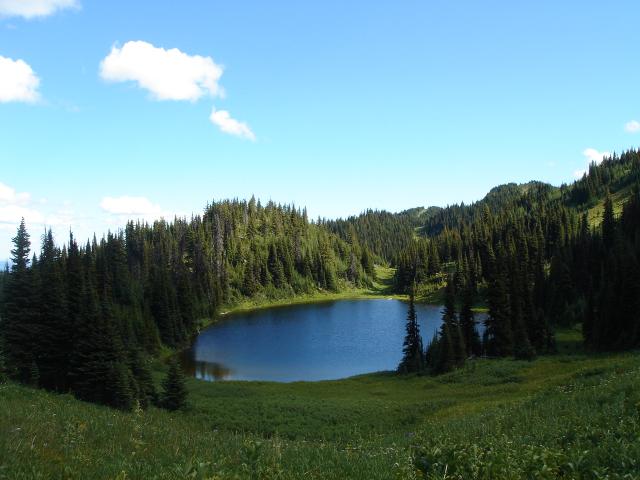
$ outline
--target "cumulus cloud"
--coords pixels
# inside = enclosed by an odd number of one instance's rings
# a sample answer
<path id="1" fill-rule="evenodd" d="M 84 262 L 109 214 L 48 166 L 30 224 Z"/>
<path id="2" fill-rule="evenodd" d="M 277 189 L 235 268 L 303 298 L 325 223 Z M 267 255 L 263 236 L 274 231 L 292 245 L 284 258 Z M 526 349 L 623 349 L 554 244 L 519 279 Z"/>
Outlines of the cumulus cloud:
<path id="1" fill-rule="evenodd" d="M 23 217 L 28 224 L 43 224 L 45 219 L 41 212 L 31 208 L 22 206 L 8 204 L 10 205 L 0 205 L 0 227 L 13 232 Z"/>
<path id="2" fill-rule="evenodd" d="M 215 63 L 211 57 L 205 57 L 197 55 L 189 55 L 176 48 L 165 50 L 143 41 L 128 41 L 120 48 L 114 46 L 109 54 L 102 61 L 100 65 L 100 75 L 104 80 L 112 82 L 125 82 L 130 81 L 137 82 L 138 86 L 149 91 L 156 100 L 184 100 L 195 101 L 206 95 L 214 97 L 223 95 L 223 91 L 218 82 L 223 72 L 223 67 Z"/>
<path id="3" fill-rule="evenodd" d="M 38 100 L 39 96 L 38 89 L 40 81 L 29 64 L 20 59 L 16 60 L 6 57 L 0 56 L 0 103 L 13 102 L 34 102 Z"/>
<path id="4" fill-rule="evenodd" d="M 116 215 L 147 216 L 158 216 L 162 215 L 162 210 L 159 205 L 153 203 L 145 197 L 130 196 L 113 197 L 104 197 L 99 205 L 105 212 Z"/>
<path id="5" fill-rule="evenodd" d="M 247 124 L 232 118 L 229 112 L 225 110 L 217 110 L 213 107 L 210 117 L 210 121 L 219 128 L 222 132 L 248 139 L 252 141 L 256 139 L 255 135 Z"/>
<path id="6" fill-rule="evenodd" d="M 28 206 L 31 198 L 30 193 L 22 192 L 18 192 L 13 188 L 1 182 L 0 183 L 0 228 L 7 230 L 13 230 L 24 216 L 25 221 L 33 223 L 42 223 L 45 217 L 38 211 Z"/>
<path id="7" fill-rule="evenodd" d="M 25 192 L 19 193 L 13 188 L 1 182 L 0 183 L 0 205 L 7 204 L 23 204 L 27 203 L 30 199 L 30 194 Z"/>
<path id="8" fill-rule="evenodd" d="M 631 120 L 625 124 L 625 131 L 631 133 L 635 133 L 640 132 L 640 122 L 635 120 Z"/>
<path id="9" fill-rule="evenodd" d="M 587 158 L 589 164 L 594 163 L 599 164 L 606 158 L 611 156 L 611 153 L 607 151 L 599 151 L 593 148 L 587 148 L 582 152 L 583 156 Z M 577 170 L 573 173 L 576 178 L 581 178 L 588 171 L 588 167 L 584 169 Z"/>
<path id="10" fill-rule="evenodd" d="M 593 148 L 588 148 L 583 151 L 583 155 L 588 159 L 589 163 L 595 162 L 596 164 L 600 164 L 604 158 L 611 156 L 611 152 L 605 151 L 601 152 Z"/>
<path id="11" fill-rule="evenodd" d="M 79 6 L 78 0 L 0 0 L 0 16 L 18 16 L 30 19 L 30 18 L 47 16 L 52 14 L 59 10 L 67 8 L 75 8 Z"/>

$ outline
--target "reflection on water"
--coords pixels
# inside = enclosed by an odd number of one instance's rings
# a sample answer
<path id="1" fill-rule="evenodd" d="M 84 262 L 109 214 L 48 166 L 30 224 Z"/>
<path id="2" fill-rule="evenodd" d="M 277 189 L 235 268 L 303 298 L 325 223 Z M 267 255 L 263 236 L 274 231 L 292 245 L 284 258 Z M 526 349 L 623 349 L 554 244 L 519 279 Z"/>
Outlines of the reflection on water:
<path id="1" fill-rule="evenodd" d="M 195 378 L 208 381 L 229 379 L 232 375 L 232 370 L 219 362 L 215 362 L 199 361 L 195 359 L 195 352 L 192 348 L 182 352 L 181 363 L 186 374 Z"/>
<path id="2" fill-rule="evenodd" d="M 287 382 L 301 380 L 311 381 L 343 378 L 359 374 L 396 369 L 401 358 L 408 304 L 397 300 L 375 299 L 371 300 L 347 300 L 260 310 L 232 315 L 200 333 L 189 350 L 183 352 L 182 360 L 186 373 L 197 378 L 211 381 L 220 380 L 262 380 Z M 441 324 L 441 306 L 416 305 L 418 320 L 425 345 L 429 342 Z M 478 315 L 475 319 L 480 320 L 485 316 Z"/>

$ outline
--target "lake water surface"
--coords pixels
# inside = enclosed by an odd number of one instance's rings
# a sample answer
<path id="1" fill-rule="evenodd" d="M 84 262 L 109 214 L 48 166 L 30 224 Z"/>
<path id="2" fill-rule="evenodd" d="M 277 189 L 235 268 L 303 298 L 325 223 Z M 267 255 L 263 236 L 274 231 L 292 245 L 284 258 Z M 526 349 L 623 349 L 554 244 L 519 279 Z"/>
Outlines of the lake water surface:
<path id="1" fill-rule="evenodd" d="M 208 380 L 261 380 L 287 382 L 300 380 L 313 381 L 343 378 L 359 374 L 395 369 L 401 359 L 408 303 L 390 299 L 370 299 L 366 300 L 345 300 L 265 309 L 229 315 L 219 322 L 200 333 L 189 350 L 185 351 L 183 360 L 188 373 L 198 378 Z M 416 309 L 424 343 L 428 343 L 441 324 L 441 306 L 417 304 Z"/>

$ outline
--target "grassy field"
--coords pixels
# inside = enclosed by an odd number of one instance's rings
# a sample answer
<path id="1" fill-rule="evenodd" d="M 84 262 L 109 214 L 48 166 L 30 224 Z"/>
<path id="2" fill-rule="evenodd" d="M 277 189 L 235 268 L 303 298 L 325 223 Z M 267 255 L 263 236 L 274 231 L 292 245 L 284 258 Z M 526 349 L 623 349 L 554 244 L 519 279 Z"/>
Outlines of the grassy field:
<path id="1" fill-rule="evenodd" d="M 618 218 L 622 211 L 624 204 L 632 193 L 632 187 L 627 187 L 612 194 L 611 197 L 613 205 L 614 215 Z M 602 223 L 602 219 L 604 210 L 604 199 L 601 202 L 587 210 L 588 224 L 593 228 L 598 226 Z"/>
<path id="2" fill-rule="evenodd" d="M 189 379 L 190 405 L 188 412 L 170 413 L 157 409 L 125 413 L 77 401 L 69 395 L 56 395 L 12 384 L 0 385 L 0 478 L 150 479 L 155 478 L 243 479 L 354 478 L 372 479 L 407 478 L 509 479 L 514 478 L 640 478 L 640 353 L 590 356 L 581 353 L 578 330 L 559 332 L 558 341 L 561 353 L 531 362 L 478 360 L 459 371 L 436 378 L 379 373 L 337 381 L 306 383 L 229 382 L 209 383 Z"/>

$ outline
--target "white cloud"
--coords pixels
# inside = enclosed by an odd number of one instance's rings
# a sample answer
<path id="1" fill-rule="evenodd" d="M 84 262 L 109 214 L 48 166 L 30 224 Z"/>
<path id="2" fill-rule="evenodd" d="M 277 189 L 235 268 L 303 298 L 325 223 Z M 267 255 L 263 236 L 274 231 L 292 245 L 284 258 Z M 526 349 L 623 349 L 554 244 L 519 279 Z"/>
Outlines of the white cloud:
<path id="1" fill-rule="evenodd" d="M 14 230 L 24 216 L 26 222 L 35 223 L 42 223 L 45 217 L 38 211 L 29 206 L 31 196 L 29 193 L 23 192 L 19 193 L 13 188 L 1 182 L 0 183 L 0 228 L 7 230 Z"/>
<path id="2" fill-rule="evenodd" d="M 75 8 L 79 6 L 78 0 L 0 0 L 0 16 L 20 16 L 29 19 L 35 17 L 49 16 L 59 10 L 67 8 Z"/>
<path id="3" fill-rule="evenodd" d="M 197 55 L 188 55 L 175 48 L 165 50 L 143 41 L 129 41 L 121 48 L 114 46 L 108 56 L 104 58 L 100 65 L 100 75 L 105 80 L 113 82 L 135 81 L 142 88 L 148 90 L 156 100 L 184 100 L 195 101 L 205 95 L 209 95 L 213 97 L 223 95 L 223 91 L 218 82 L 223 72 L 223 67 L 215 63 L 211 57 L 205 57 Z"/>
<path id="4" fill-rule="evenodd" d="M 19 193 L 13 188 L 1 182 L 0 183 L 0 205 L 7 204 L 23 204 L 27 203 L 30 199 L 30 194 L 25 192 Z"/>
<path id="5" fill-rule="evenodd" d="M 247 124 L 236 120 L 231 117 L 229 112 L 225 110 L 217 110 L 213 107 L 210 117 L 211 122 L 215 125 L 217 125 L 222 132 L 248 139 L 252 141 L 256 139 L 255 135 Z"/>
<path id="6" fill-rule="evenodd" d="M 588 159 L 589 163 L 595 162 L 597 164 L 601 163 L 605 157 L 611 156 L 611 152 L 605 151 L 601 152 L 593 148 L 587 148 L 582 152 L 584 156 Z"/>
<path id="7" fill-rule="evenodd" d="M 42 224 L 44 221 L 44 216 L 36 210 L 30 208 L 17 205 L 5 205 L 0 207 L 0 227 L 14 231 L 15 229 L 23 217 L 28 224 Z"/>
<path id="8" fill-rule="evenodd" d="M 148 216 L 158 216 L 162 215 L 162 210 L 159 205 L 153 203 L 145 197 L 127 196 L 122 196 L 118 197 L 104 197 L 99 205 L 105 212 L 117 215 Z"/>
<path id="9" fill-rule="evenodd" d="M 625 124 L 625 131 L 631 133 L 635 133 L 640 132 L 640 122 L 635 120 L 631 120 Z"/>
<path id="10" fill-rule="evenodd" d="M 586 148 L 582 153 L 587 159 L 589 164 L 593 163 L 600 164 L 606 157 L 610 157 L 611 153 L 607 151 L 603 151 L 601 152 L 596 149 L 592 148 Z M 586 173 L 588 172 L 588 168 L 587 168 L 574 171 L 574 177 L 580 179 Z"/>
<path id="11" fill-rule="evenodd" d="M 38 100 L 39 96 L 38 89 L 40 81 L 30 66 L 21 59 L 15 60 L 6 57 L 0 56 L 0 103 L 7 102 L 34 102 Z"/>

